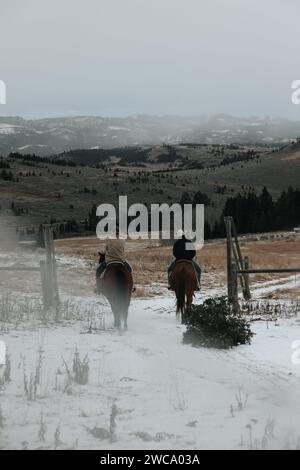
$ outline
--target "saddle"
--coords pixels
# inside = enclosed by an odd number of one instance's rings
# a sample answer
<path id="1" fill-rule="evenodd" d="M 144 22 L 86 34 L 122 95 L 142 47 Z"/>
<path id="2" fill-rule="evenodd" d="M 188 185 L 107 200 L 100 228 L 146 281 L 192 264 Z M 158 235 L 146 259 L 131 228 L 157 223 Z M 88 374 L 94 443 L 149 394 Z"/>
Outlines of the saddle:
<path id="1" fill-rule="evenodd" d="M 115 265 L 120 265 L 124 267 L 129 271 L 127 272 L 132 272 L 132 267 L 127 263 L 129 262 L 124 262 L 120 260 L 111 260 L 113 261 L 106 262 L 106 265 L 104 270 L 101 274 L 100 277 L 96 278 L 96 284 L 95 293 L 99 294 L 100 293 L 102 292 L 103 286 L 103 279 L 106 272 L 109 267 Z M 133 293 L 136 289 L 137 288 L 133 287 L 132 291 Z"/>
<path id="2" fill-rule="evenodd" d="M 99 280 L 102 280 L 107 270 L 110 266 L 119 265 L 120 267 L 120 265 L 124 267 L 130 272 L 132 272 L 132 268 L 131 267 L 127 262 L 116 260 L 111 260 L 113 261 L 106 262 L 106 265 L 104 270 L 101 274 L 99 278 Z"/>
<path id="3" fill-rule="evenodd" d="M 192 262 L 192 260 L 186 259 L 178 259 L 180 260 L 176 260 L 176 264 L 178 264 L 183 262 L 187 263 L 186 262 L 190 264 L 194 264 Z"/>
<path id="4" fill-rule="evenodd" d="M 108 266 L 116 264 L 119 265 L 125 266 L 125 263 L 122 261 L 115 260 L 107 262 L 106 263 L 106 270 Z"/>

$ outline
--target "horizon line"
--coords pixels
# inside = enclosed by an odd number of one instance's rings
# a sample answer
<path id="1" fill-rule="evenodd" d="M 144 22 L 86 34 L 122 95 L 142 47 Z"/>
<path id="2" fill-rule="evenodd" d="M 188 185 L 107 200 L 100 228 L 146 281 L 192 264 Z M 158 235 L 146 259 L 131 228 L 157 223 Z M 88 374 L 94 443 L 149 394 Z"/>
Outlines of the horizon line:
<path id="1" fill-rule="evenodd" d="M 209 119 L 215 117 L 219 117 L 223 116 L 228 117 L 242 119 L 277 119 L 295 122 L 300 122 L 300 115 L 299 118 L 288 117 L 281 115 L 259 114 L 239 115 L 223 112 L 215 112 L 217 113 L 205 114 L 168 114 L 170 113 L 163 114 L 159 113 L 155 114 L 149 113 L 135 113 L 123 115 L 89 114 L 62 114 L 31 117 L 19 114 L 12 114 L 0 115 L 0 119 L 13 118 L 18 118 L 27 121 L 36 121 L 50 119 L 64 119 L 87 118 L 116 119 L 123 119 L 147 117 L 158 118 L 170 118 L 193 119 Z"/>

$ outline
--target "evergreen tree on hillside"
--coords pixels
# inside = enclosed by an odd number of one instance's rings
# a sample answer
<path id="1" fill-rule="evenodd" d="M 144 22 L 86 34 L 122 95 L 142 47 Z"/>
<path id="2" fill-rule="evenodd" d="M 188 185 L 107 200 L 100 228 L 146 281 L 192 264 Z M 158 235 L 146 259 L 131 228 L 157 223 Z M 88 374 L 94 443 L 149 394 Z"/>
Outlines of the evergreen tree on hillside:
<path id="1" fill-rule="evenodd" d="M 192 204 L 193 201 L 192 200 L 190 195 L 188 194 L 190 193 L 184 192 L 181 197 L 180 201 L 180 205 L 188 204 Z"/>
<path id="2" fill-rule="evenodd" d="M 91 231 L 95 231 L 99 219 L 97 215 L 96 216 L 97 208 L 96 204 L 93 204 L 88 216 L 88 230 Z"/>
<path id="3" fill-rule="evenodd" d="M 221 226 L 224 225 L 223 220 L 223 216 L 233 216 L 238 233 L 250 233 L 276 230 L 291 229 L 300 223 L 300 191 L 291 187 L 286 191 L 283 191 L 281 195 L 275 203 L 265 186 L 258 197 L 252 190 L 245 195 L 238 194 L 237 196 L 227 199 L 225 206 L 220 219 L 215 225 L 213 231 L 213 236 L 219 237 L 222 232 Z"/>
<path id="4" fill-rule="evenodd" d="M 193 199 L 193 203 L 194 205 L 199 204 L 209 205 L 210 204 L 210 200 L 206 194 L 201 192 L 202 191 L 198 191 L 194 196 Z"/>

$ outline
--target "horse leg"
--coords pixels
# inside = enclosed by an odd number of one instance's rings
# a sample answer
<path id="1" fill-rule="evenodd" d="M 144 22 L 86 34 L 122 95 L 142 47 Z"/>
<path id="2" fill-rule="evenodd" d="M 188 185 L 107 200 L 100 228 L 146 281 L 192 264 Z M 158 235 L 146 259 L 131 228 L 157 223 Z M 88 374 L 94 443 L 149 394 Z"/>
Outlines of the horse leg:
<path id="1" fill-rule="evenodd" d="M 184 307 L 181 314 L 181 324 L 185 324 L 186 320 L 186 319 L 187 303 L 185 303 Z"/>
<path id="2" fill-rule="evenodd" d="M 186 307 L 188 311 L 191 307 L 193 298 L 193 291 L 191 291 L 187 293 L 187 302 Z"/>
<path id="3" fill-rule="evenodd" d="M 115 316 L 114 325 L 116 328 L 121 328 L 121 324 L 119 316 Z"/>
<path id="4" fill-rule="evenodd" d="M 127 322 L 128 312 L 128 308 L 124 313 L 124 318 L 123 316 L 124 320 L 124 329 L 127 330 Z"/>
<path id="5" fill-rule="evenodd" d="M 120 316 L 118 308 L 114 307 L 112 307 L 112 310 L 114 318 L 114 327 L 119 328 L 120 328 L 121 325 Z"/>
<path id="6" fill-rule="evenodd" d="M 192 305 L 193 298 L 194 292 L 191 290 L 189 290 L 188 294 L 187 292 L 187 297 L 186 306 L 184 314 L 184 324 L 188 318 L 189 311 Z"/>
<path id="7" fill-rule="evenodd" d="M 121 314 L 123 322 L 124 330 L 127 330 L 127 322 L 129 306 L 130 299 L 128 303 L 128 301 L 124 301 L 124 303 L 122 307 L 122 312 Z"/>

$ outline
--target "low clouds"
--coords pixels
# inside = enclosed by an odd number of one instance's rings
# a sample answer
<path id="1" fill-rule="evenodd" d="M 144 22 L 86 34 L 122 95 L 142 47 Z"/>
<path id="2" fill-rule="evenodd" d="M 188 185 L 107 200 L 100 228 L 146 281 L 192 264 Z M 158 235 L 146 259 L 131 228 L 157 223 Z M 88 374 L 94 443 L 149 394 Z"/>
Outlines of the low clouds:
<path id="1" fill-rule="evenodd" d="M 299 118 L 299 108 L 292 105 L 290 98 L 290 89 L 292 81 L 300 78 L 300 71 L 297 66 L 299 50 L 298 20 L 300 11 L 300 5 L 295 1 L 257 0 L 155 0 L 110 0 L 61 1 L 60 0 L 1 1 L 0 55 L 1 59 L 0 78 L 6 82 L 9 100 L 0 110 L 1 114 L 16 114 L 35 117 L 70 114 L 70 110 L 76 110 L 76 114 L 120 115 L 137 114 L 167 114 L 196 115 L 223 112 L 241 115 L 262 114 L 280 115 Z"/>

